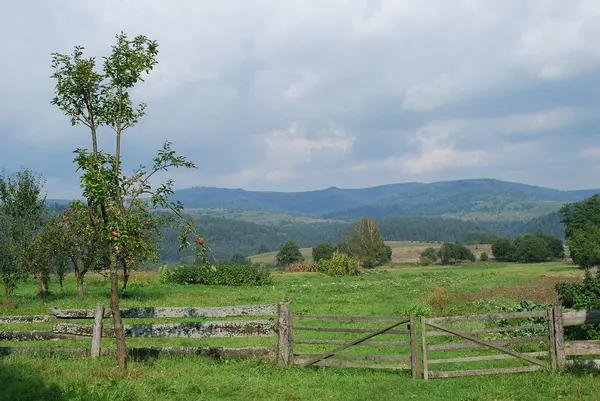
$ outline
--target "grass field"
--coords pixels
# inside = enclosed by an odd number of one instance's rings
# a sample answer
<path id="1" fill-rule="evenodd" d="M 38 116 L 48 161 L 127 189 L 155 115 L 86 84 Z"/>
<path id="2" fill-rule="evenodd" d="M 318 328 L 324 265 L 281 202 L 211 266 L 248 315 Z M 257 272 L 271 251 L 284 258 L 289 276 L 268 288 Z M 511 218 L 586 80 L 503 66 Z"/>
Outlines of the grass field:
<path id="1" fill-rule="evenodd" d="M 163 358 L 141 362 L 134 360 L 125 376 L 117 370 L 115 358 L 104 357 L 97 361 L 81 358 L 12 355 L 0 358 L 0 399 L 89 400 L 141 400 L 151 398 L 163 400 L 209 400 L 220 399 L 243 400 L 408 400 L 412 399 L 437 400 L 597 400 L 600 384 L 597 375 L 589 373 L 560 373 L 544 372 L 431 380 L 411 380 L 409 372 L 342 368 L 281 368 L 259 360 L 208 360 L 195 357 Z M 580 280 L 583 274 L 571 265 L 559 263 L 524 265 L 491 263 L 484 265 L 445 267 L 375 269 L 357 277 L 334 278 L 315 273 L 275 274 L 273 285 L 261 287 L 234 287 L 158 285 L 154 274 L 138 273 L 132 279 L 129 298 L 122 300 L 122 306 L 209 306 L 243 304 L 275 303 L 285 298 L 291 299 L 293 313 L 318 314 L 402 316 L 410 312 L 432 316 L 492 312 L 510 310 L 520 300 L 529 299 L 542 304 L 556 301 L 554 283 L 564 280 Z M 44 302 L 35 296 L 35 282 L 19 286 L 16 308 L 0 307 L 0 315 L 44 314 L 49 306 L 64 308 L 92 308 L 97 302 L 108 302 L 109 283 L 101 276 L 89 276 L 83 299 L 76 299 L 74 281 L 69 277 L 64 293 L 57 292 Z M 274 339 L 232 340 L 201 339 L 155 340 L 128 341 L 130 345 L 155 345 L 238 346 L 272 344 Z M 89 341 L 47 342 L 63 346 L 89 346 Z M 19 325 L 18 330 L 49 327 L 43 324 Z M 104 341 L 103 347 L 112 347 L 111 341 Z M 15 325 L 3 329 L 18 329 Z M 34 345 L 25 343 L 4 345 Z"/>
<path id="2" fill-rule="evenodd" d="M 413 241 L 385 241 L 392 249 L 392 263 L 412 263 L 417 262 L 421 251 L 429 247 L 440 248 L 442 243 Z M 276 265 L 277 251 L 256 255 L 250 256 L 251 262 L 267 265 Z M 469 247 L 478 259 L 482 251 L 491 255 L 491 245 L 487 244 L 481 245 L 469 245 Z M 301 248 L 300 251 L 306 260 L 312 261 L 312 248 Z"/>

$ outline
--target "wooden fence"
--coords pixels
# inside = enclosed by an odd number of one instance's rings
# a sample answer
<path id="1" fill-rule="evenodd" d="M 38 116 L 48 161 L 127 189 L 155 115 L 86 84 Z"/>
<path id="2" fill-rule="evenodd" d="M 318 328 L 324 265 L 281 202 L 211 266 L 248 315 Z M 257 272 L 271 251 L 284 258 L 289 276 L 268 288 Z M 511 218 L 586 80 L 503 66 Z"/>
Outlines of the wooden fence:
<path id="1" fill-rule="evenodd" d="M 287 363 L 287 359 L 280 351 L 291 347 L 285 342 L 290 340 L 279 335 L 290 331 L 285 322 L 289 321 L 290 307 L 288 302 L 277 305 L 257 305 L 214 307 L 180 307 L 126 308 L 121 310 L 123 319 L 184 318 L 266 317 L 269 319 L 255 320 L 201 321 L 169 323 L 156 323 L 124 324 L 125 337 L 150 338 L 239 338 L 278 337 L 277 351 L 273 347 L 261 346 L 238 348 L 210 347 L 170 347 L 148 348 L 128 348 L 129 353 L 137 357 L 168 355 L 198 355 L 228 357 L 245 356 L 257 356 L 274 357 L 275 352 L 280 363 Z M 27 316 L 0 316 L 0 324 L 13 324 L 54 322 L 52 330 L 0 330 L 0 341 L 78 340 L 91 338 L 91 347 L 87 349 L 78 348 L 38 347 L 0 347 L 0 355 L 7 355 L 13 353 L 39 351 L 62 352 L 74 355 L 89 355 L 93 358 L 97 358 L 102 354 L 113 354 L 114 350 L 103 351 L 101 345 L 102 337 L 114 337 L 114 328 L 103 325 L 103 320 L 113 315 L 99 303 L 95 309 L 50 309 L 51 315 Z M 65 323 L 73 320 L 78 321 L 93 320 L 93 324 Z"/>
<path id="2" fill-rule="evenodd" d="M 600 367 L 600 360 L 570 360 L 569 357 L 600 356 L 600 340 L 574 341 L 565 340 L 565 328 L 587 324 L 600 324 L 600 310 L 566 310 L 558 306 L 548 310 L 498 314 L 421 318 L 419 338 L 414 317 L 342 316 L 325 316 L 292 314 L 290 302 L 285 301 L 278 304 L 213 307 L 178 307 L 124 308 L 121 312 L 124 319 L 162 319 L 195 320 L 172 323 L 161 322 L 125 324 L 125 336 L 131 338 L 181 338 L 202 339 L 225 338 L 276 338 L 276 345 L 234 348 L 226 347 L 182 347 L 128 348 L 129 355 L 140 357 L 158 357 L 164 355 L 193 355 L 228 358 L 237 357 L 268 357 L 281 365 L 320 366 L 410 370 L 413 378 L 443 378 L 489 374 L 529 372 L 547 368 L 561 369 L 568 365 Z M 97 358 L 103 355 L 114 355 L 115 349 L 102 349 L 102 337 L 114 337 L 113 325 L 104 325 L 104 319 L 112 317 L 111 312 L 100 303 L 95 309 L 50 309 L 49 315 L 19 316 L 0 316 L 0 325 L 53 324 L 49 330 L 0 330 L 0 342 L 19 342 L 91 340 L 87 348 L 59 347 L 0 346 L 0 356 L 14 353 L 55 352 Z M 198 318 L 235 318 L 243 319 L 231 320 L 198 320 Z"/>

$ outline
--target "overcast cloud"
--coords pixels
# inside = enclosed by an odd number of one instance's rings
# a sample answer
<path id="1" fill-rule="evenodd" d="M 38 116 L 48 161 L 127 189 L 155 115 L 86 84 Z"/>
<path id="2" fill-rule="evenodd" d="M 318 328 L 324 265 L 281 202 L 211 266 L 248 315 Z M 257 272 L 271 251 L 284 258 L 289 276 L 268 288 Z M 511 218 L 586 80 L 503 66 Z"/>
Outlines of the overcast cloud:
<path id="1" fill-rule="evenodd" d="M 75 45 L 84 45 L 89 55 L 107 55 L 116 33 L 122 30 L 131 36 L 144 34 L 159 42 L 159 65 L 135 93 L 135 99 L 149 103 L 148 116 L 126 136 L 124 156 L 130 168 L 149 161 L 165 139 L 172 141 L 176 149 L 198 163 L 199 170 L 171 173 L 178 187 L 212 186 L 281 191 L 344 187 L 360 187 L 397 182 L 489 177 L 566 189 L 600 187 L 600 2 L 596 0 L 452 0 L 267 0 L 189 1 L 181 0 L 15 1 L 1 0 L 0 5 L 0 166 L 15 171 L 22 165 L 44 173 L 50 197 L 70 197 L 78 194 L 78 182 L 72 162 L 72 149 L 90 144 L 84 127 L 71 127 L 67 119 L 49 104 L 53 91 L 50 62 L 52 52 L 70 53 Z"/>

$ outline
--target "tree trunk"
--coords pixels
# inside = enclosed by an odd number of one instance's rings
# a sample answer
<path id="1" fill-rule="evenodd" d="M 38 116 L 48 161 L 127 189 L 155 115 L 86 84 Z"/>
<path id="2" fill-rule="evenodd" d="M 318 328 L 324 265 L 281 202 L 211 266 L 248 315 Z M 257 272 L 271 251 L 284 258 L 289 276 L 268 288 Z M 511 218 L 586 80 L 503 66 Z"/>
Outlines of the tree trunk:
<path id="1" fill-rule="evenodd" d="M 127 268 L 126 264 L 124 264 L 123 269 L 124 274 L 123 281 L 123 285 L 121 295 L 123 297 L 127 296 L 126 295 L 127 286 L 129 277 L 130 277 L 130 273 L 128 269 Z"/>
<path id="2" fill-rule="evenodd" d="M 46 297 L 48 294 L 48 286 L 47 277 L 44 277 L 40 275 L 36 275 L 36 279 L 38 280 L 39 286 L 39 295 L 42 297 Z"/>
<path id="3" fill-rule="evenodd" d="M 117 347 L 117 353 L 119 361 L 119 367 L 122 369 L 126 369 L 127 365 L 126 348 L 123 323 L 121 317 L 119 301 L 119 294 L 116 255 L 111 251 L 110 258 L 111 285 L 110 306 L 113 317 L 115 336 Z"/>
<path id="4" fill-rule="evenodd" d="M 77 295 L 78 297 L 82 297 L 83 295 L 83 288 L 84 274 L 76 272 L 75 275 L 76 275 L 77 289 Z"/>

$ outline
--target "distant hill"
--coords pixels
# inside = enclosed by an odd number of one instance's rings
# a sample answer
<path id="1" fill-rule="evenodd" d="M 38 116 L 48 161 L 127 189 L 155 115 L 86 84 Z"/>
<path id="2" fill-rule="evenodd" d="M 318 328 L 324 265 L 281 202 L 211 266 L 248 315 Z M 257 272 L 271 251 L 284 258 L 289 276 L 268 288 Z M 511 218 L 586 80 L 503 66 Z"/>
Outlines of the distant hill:
<path id="1" fill-rule="evenodd" d="M 559 209 L 564 203 L 582 200 L 596 193 L 600 193 L 600 189 L 566 191 L 491 179 L 474 179 L 428 183 L 413 183 L 393 184 L 361 189 L 342 189 L 334 187 L 317 191 L 289 192 L 248 191 L 241 189 L 229 189 L 206 187 L 193 188 L 176 191 L 173 199 L 181 201 L 187 208 L 198 209 L 252 210 L 272 213 L 300 215 L 337 220 L 355 220 L 362 217 L 384 218 L 388 217 L 439 216 L 459 218 L 465 220 L 527 220 L 548 214 Z"/>

